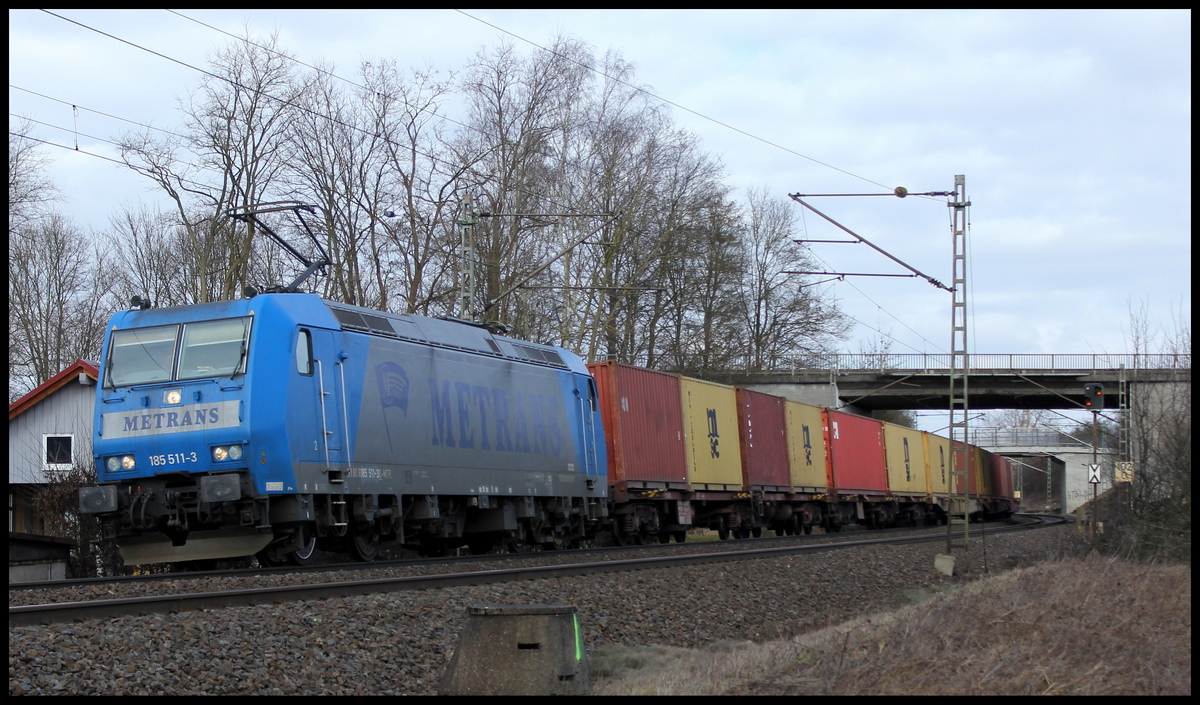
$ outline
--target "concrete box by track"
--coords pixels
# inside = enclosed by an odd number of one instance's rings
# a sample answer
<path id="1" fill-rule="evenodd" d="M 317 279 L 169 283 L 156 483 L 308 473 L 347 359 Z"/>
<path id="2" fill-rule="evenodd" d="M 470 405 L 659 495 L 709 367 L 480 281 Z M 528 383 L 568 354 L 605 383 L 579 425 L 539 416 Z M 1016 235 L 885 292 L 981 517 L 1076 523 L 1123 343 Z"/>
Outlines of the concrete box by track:
<path id="1" fill-rule="evenodd" d="M 468 607 L 468 620 L 438 689 L 440 695 L 570 695 L 591 694 L 590 674 L 576 608 L 572 605 L 480 605 Z"/>

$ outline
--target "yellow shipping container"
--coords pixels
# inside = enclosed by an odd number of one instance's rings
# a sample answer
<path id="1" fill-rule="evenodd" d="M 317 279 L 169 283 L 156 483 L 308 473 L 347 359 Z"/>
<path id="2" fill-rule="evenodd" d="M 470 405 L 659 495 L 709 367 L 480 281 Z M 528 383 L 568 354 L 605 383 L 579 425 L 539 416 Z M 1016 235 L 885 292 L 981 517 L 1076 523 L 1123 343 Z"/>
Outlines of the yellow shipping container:
<path id="1" fill-rule="evenodd" d="M 884 422 L 884 437 L 888 474 L 888 486 L 892 493 L 913 495 L 927 493 L 927 468 L 925 446 L 920 431 Z"/>
<path id="2" fill-rule="evenodd" d="M 949 487 L 950 459 L 949 439 L 926 432 L 924 432 L 929 469 L 927 485 L 928 491 L 938 495 L 948 495 Z"/>
<path id="3" fill-rule="evenodd" d="M 790 471 L 792 485 L 800 491 L 823 492 L 827 490 L 827 452 L 824 435 L 824 420 L 821 408 L 787 400 L 785 405 Z"/>
<path id="4" fill-rule="evenodd" d="M 684 432 L 687 442 L 688 476 L 693 489 L 738 490 L 743 487 L 735 387 L 727 386 L 684 377 L 680 379 L 684 422 Z"/>
<path id="5" fill-rule="evenodd" d="M 972 454 L 975 474 L 972 483 L 972 495 L 991 496 L 993 492 L 991 477 L 992 454 L 974 445 Z"/>

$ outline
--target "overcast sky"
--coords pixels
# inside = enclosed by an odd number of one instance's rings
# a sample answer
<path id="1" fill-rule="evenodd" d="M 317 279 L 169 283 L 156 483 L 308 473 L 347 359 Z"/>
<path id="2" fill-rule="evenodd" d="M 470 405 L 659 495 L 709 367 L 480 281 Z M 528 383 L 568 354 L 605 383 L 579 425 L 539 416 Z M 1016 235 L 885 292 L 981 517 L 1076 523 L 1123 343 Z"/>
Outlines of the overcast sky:
<path id="1" fill-rule="evenodd" d="M 372 11 L 194 10 L 181 13 L 229 32 L 280 33 L 280 43 L 304 62 L 330 61 L 349 79 L 362 59 L 391 58 L 402 67 L 430 67 L 448 75 L 463 68 L 480 48 L 508 41 L 527 53 L 562 32 L 591 44 L 599 55 L 611 49 L 636 66 L 636 82 L 668 101 L 677 125 L 699 136 L 705 148 L 723 159 L 731 186 L 788 194 L 952 190 L 955 174 L 964 174 L 971 206 L 969 293 L 971 351 L 978 353 L 1125 353 L 1129 306 L 1146 304 L 1154 325 L 1190 320 L 1191 78 L 1190 11 L 628 11 L 388 10 Z M 197 71 L 37 10 L 10 10 L 10 112 L 67 129 L 36 126 L 35 137 L 115 158 L 114 148 L 83 135 L 112 139 L 133 126 L 91 111 L 170 129 L 180 126 L 179 99 L 200 82 Z M 950 295 L 917 279 L 849 278 L 827 285 L 857 324 L 847 352 L 887 332 L 893 352 L 945 352 L 950 343 Z M 949 283 L 951 261 L 950 221 L 945 199 L 813 198 L 812 204 L 918 269 Z M 143 181 L 109 161 L 47 146 L 65 214 L 99 228 L 120 204 L 165 203 Z M 195 67 L 229 38 L 165 10 L 67 11 L 58 14 Z M 835 272 L 903 273 L 896 265 L 862 245 L 817 244 L 813 251 Z M 845 239 L 834 227 L 805 212 L 801 237 Z"/>

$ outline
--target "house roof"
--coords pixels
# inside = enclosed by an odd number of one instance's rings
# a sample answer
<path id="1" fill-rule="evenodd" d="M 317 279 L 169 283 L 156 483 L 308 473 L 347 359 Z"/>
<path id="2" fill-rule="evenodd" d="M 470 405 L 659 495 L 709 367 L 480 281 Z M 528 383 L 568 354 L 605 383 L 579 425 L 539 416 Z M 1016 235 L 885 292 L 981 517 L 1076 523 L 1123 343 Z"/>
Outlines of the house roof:
<path id="1" fill-rule="evenodd" d="M 94 381 L 98 379 L 98 362 L 78 360 L 10 405 L 10 421 L 22 413 L 35 405 L 59 389 L 75 380 L 80 372 L 85 374 Z"/>

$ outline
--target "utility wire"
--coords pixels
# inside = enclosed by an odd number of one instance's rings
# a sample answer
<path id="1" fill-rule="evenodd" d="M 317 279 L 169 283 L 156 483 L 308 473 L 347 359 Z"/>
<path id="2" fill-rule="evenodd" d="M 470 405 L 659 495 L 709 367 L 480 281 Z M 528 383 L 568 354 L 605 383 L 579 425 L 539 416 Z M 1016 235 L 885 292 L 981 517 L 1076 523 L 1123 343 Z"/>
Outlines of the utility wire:
<path id="1" fill-rule="evenodd" d="M 882 184 L 854 174 L 777 144 L 757 136 L 664 98 L 576 60 L 547 48 L 456 8 L 455 12 L 486 25 L 549 53 L 572 62 L 586 69 L 682 110 L 776 148 L 875 185 L 888 188 Z M 213 30 L 239 41 L 245 41 L 259 48 L 369 92 L 377 92 L 366 86 L 328 71 L 226 31 L 174 10 L 165 10 L 179 17 Z M 448 117 L 442 116 L 446 121 L 474 131 L 479 129 Z"/>
<path id="2" fill-rule="evenodd" d="M 653 98 L 768 145 L 869 183 L 886 189 L 894 190 L 885 185 L 849 172 L 747 132 L 723 122 L 676 103 L 569 57 L 461 10 L 455 8 L 456 12 L 537 48 L 569 61 L 584 68 Z M 927 339 L 890 312 L 885 309 L 851 283 L 857 291 L 899 323 L 915 334 L 922 340 L 936 349 L 945 352 L 942 348 Z M 846 314 L 848 318 L 915 351 L 915 348 Z"/>
<path id="3" fill-rule="evenodd" d="M 884 185 L 849 172 L 769 141 L 661 97 L 568 57 L 460 10 L 455 11 L 467 17 L 482 23 L 549 53 L 569 61 L 663 102 L 756 140 L 816 163 L 883 188 L 889 188 Z M 221 76 L 87 25 L 46 10 L 41 10 L 55 17 L 180 65 L 247 91 L 271 98 L 286 105 L 352 130 L 374 137 L 378 137 L 395 146 L 400 146 L 385 137 L 374 134 L 354 125 L 350 125 L 337 119 L 264 92 L 242 85 L 226 77 Z M 250 44 L 277 54 L 294 62 L 364 89 L 371 90 L 359 84 L 257 44 L 245 38 L 240 38 L 177 12 L 168 10 L 174 14 Z M 851 283 L 856 290 L 895 320 L 927 343 L 931 343 L 893 314 L 885 309 Z M 92 112 L 160 131 L 182 137 L 176 133 L 122 118 L 98 111 L 87 109 Z M 911 349 L 917 350 L 911 346 L 859 320 L 847 315 L 852 320 Z M 415 150 L 419 154 L 432 160 L 452 167 L 456 166 L 437 157 Z M 75 105 L 18 87 L 12 87 L 68 105 Z M 36 141 L 65 149 L 72 149 L 52 142 L 30 137 Z M 87 152 L 82 152 L 125 166 L 129 164 Z M 466 127 L 463 123 L 442 116 L 446 121 Z M 541 195 L 522 191 L 528 195 L 545 198 Z M 564 205 L 556 204 L 568 210 Z M 200 186 L 195 182 L 187 182 Z"/>
<path id="4" fill-rule="evenodd" d="M 43 9 L 41 11 L 70 23 L 193 70 L 241 89 L 273 100 L 295 109 L 373 138 L 380 139 L 390 145 L 405 149 L 411 149 L 416 153 L 433 161 L 457 170 L 462 166 L 421 151 L 410 145 L 401 145 L 384 136 L 344 122 L 335 118 L 268 93 L 241 84 L 235 81 L 142 46 L 82 23 Z M 572 210 L 567 206 L 563 205 L 544 195 L 531 192 L 512 185 L 511 190 L 541 199 L 565 211 Z"/>
<path id="5" fill-rule="evenodd" d="M 892 190 L 890 187 L 826 163 L 748 132 L 659 96 L 643 88 L 634 85 L 562 54 L 554 51 L 503 28 L 472 15 L 462 10 L 456 9 L 454 11 L 499 31 L 598 74 L 686 112 L 755 140 L 812 162 L 885 189 Z"/>
<path id="6" fill-rule="evenodd" d="M 168 134 L 183 139 L 190 139 L 185 136 L 168 130 L 114 115 L 75 104 L 15 85 L 10 83 L 8 87 L 21 91 L 55 102 L 75 108 L 139 126 Z"/>

